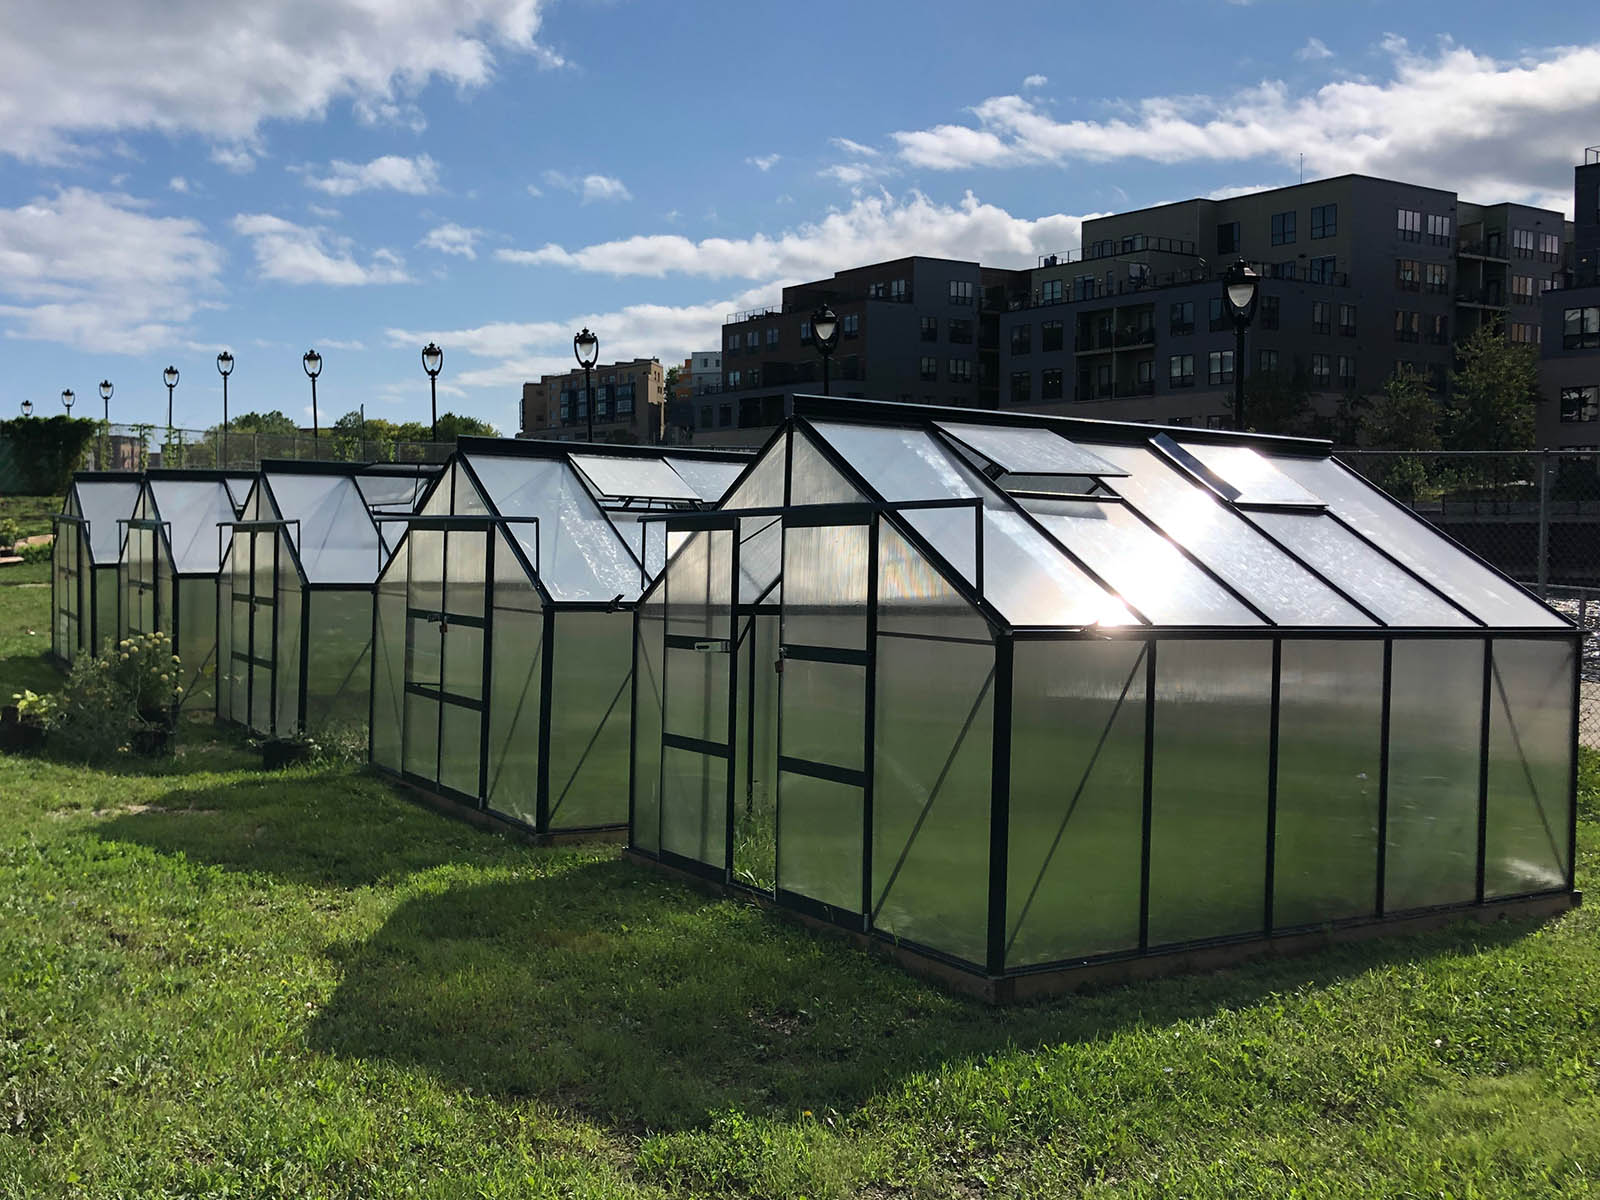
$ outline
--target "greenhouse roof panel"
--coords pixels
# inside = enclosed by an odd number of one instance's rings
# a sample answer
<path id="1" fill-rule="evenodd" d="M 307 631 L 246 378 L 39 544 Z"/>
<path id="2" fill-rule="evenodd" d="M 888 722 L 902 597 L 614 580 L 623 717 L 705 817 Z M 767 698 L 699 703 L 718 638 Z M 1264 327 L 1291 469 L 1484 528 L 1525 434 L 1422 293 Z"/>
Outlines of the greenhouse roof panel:
<path id="1" fill-rule="evenodd" d="M 372 508 L 380 508 L 391 511 L 412 510 L 427 488 L 432 478 L 432 474 L 358 473 L 355 477 L 356 483 L 366 504 Z"/>
<path id="2" fill-rule="evenodd" d="M 237 511 L 228 487 L 220 480 L 151 479 L 149 483 L 160 517 L 168 526 L 168 535 L 177 572 L 185 574 L 214 574 L 219 568 L 219 525 L 235 520 Z"/>
<path id="3" fill-rule="evenodd" d="M 266 479 L 282 519 L 293 522 L 289 529 L 308 583 L 361 584 L 373 582 L 382 566 L 378 532 L 355 480 L 347 475 L 272 473 Z"/>
<path id="4" fill-rule="evenodd" d="M 1249 446 L 1202 442 L 1179 442 L 1165 434 L 1159 434 L 1150 440 L 1156 448 L 1200 482 L 1227 501 L 1244 506 L 1257 505 L 1321 507 L 1323 502 L 1315 495 L 1278 470 L 1271 461 Z"/>
<path id="5" fill-rule="evenodd" d="M 700 500 L 712 504 L 720 502 L 748 465 L 748 461 L 719 461 L 677 456 L 668 453 L 665 460 L 677 474 L 693 489 Z"/>
<path id="6" fill-rule="evenodd" d="M 132 516 L 140 488 L 138 480 L 85 480 L 75 484 L 81 516 L 89 523 L 88 540 L 91 559 L 97 563 L 115 563 L 119 555 L 122 532 L 119 522 Z"/>
<path id="7" fill-rule="evenodd" d="M 626 457 L 620 456 L 573 454 L 569 459 L 593 486 L 597 494 L 606 498 L 693 501 L 701 498 L 699 492 L 661 458 Z"/>
<path id="8" fill-rule="evenodd" d="M 1034 429 L 951 422 L 936 422 L 938 428 L 994 464 L 1005 474 L 1044 476 L 1119 476 L 1126 473 L 1113 464 L 1048 429 Z"/>

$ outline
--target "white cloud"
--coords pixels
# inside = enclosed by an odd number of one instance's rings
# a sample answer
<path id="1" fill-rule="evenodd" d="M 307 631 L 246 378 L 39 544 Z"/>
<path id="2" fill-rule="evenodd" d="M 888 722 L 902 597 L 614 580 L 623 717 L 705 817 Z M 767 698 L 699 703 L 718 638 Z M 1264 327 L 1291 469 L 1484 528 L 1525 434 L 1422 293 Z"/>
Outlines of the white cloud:
<path id="1" fill-rule="evenodd" d="M 1042 74 L 1031 74 L 1024 78 L 1022 86 L 1026 89 L 1042 88 L 1048 84 L 1048 77 Z"/>
<path id="2" fill-rule="evenodd" d="M 1333 53 L 1321 39 L 1313 36 L 1308 38 L 1306 44 L 1295 52 L 1294 58 L 1301 61 L 1316 61 L 1334 57 Z"/>
<path id="3" fill-rule="evenodd" d="M 269 119 L 320 119 L 334 103 L 351 102 L 359 114 L 383 120 L 393 107 L 403 122 L 408 102 L 435 79 L 467 89 L 488 83 L 503 57 L 526 54 L 542 66 L 561 66 L 562 58 L 536 41 L 545 0 L 410 0 L 405 4 L 350 0 L 122 0 L 116 3 L 62 4 L 55 0 L 10 0 L 6 9 L 7 36 L 0 40 L 0 152 L 38 160 L 63 160 L 85 152 L 78 139 L 131 129 L 200 134 L 226 144 L 252 138 Z M 62 64 L 74 64 L 70 86 L 62 85 Z"/>
<path id="4" fill-rule="evenodd" d="M 352 352 L 365 351 L 367 348 L 363 342 L 357 339 L 345 340 L 330 338 L 322 338 L 313 343 L 320 349 L 331 349 Z"/>
<path id="5" fill-rule="evenodd" d="M 245 174 L 251 172 L 256 164 L 256 152 L 240 144 L 214 146 L 210 153 L 210 161 L 236 174 Z"/>
<path id="6" fill-rule="evenodd" d="M 190 192 L 191 185 L 185 177 L 181 176 L 174 176 L 169 181 L 168 186 L 170 190 L 182 194 L 186 194 Z"/>
<path id="7" fill-rule="evenodd" d="M 1303 151 L 1308 172 L 1323 175 L 1359 172 L 1454 188 L 1477 201 L 1547 200 L 1569 190 L 1571 158 L 1600 122 L 1600 45 L 1562 47 L 1513 61 L 1500 61 L 1446 41 L 1431 55 L 1413 52 L 1404 40 L 1390 35 L 1381 45 L 1393 69 L 1387 81 L 1343 80 L 1297 95 L 1287 83 L 1271 80 L 1226 97 L 1149 97 L 1127 106 L 1126 114 L 1103 120 L 1058 120 L 1021 95 L 991 97 L 975 107 L 976 125 L 944 125 L 892 134 L 903 160 L 921 168 L 947 170 L 1140 158 L 1157 162 L 1277 160 L 1289 165 Z"/>
<path id="8" fill-rule="evenodd" d="M 536 185 L 531 183 L 526 186 L 526 190 L 529 195 L 536 198 L 543 196 L 543 191 Z"/>
<path id="9" fill-rule="evenodd" d="M 481 230 L 447 222 L 429 231 L 417 245 L 443 254 L 460 256 L 472 260 L 476 260 L 476 240 L 483 234 Z"/>
<path id="10" fill-rule="evenodd" d="M 239 214 L 232 220 L 233 231 L 251 240 L 259 272 L 266 279 L 292 284 L 318 284 L 341 286 L 402 283 L 410 281 L 401 258 L 384 248 L 373 252 L 365 266 L 354 257 L 352 240 L 329 234 L 326 230 L 302 226 L 268 214 Z"/>
<path id="11" fill-rule="evenodd" d="M 87 351 L 135 354 L 182 340 L 194 311 L 212 304 L 225 257 L 197 220 L 151 216 L 141 210 L 142 203 L 127 196 L 71 188 L 0 213 L 0 318 L 7 336 L 60 342 Z"/>
<path id="12" fill-rule="evenodd" d="M 880 151 L 872 147 L 845 137 L 834 137 L 829 140 L 834 146 L 857 158 L 868 158 L 880 156 Z"/>
<path id="13" fill-rule="evenodd" d="M 595 201 L 626 201 L 632 199 L 632 195 L 620 179 L 597 173 L 577 175 L 554 170 L 546 170 L 542 177 L 547 186 L 573 192 L 580 195 L 585 204 Z"/>
<path id="14" fill-rule="evenodd" d="M 777 277 L 812 278 L 854 265 L 914 254 L 975 260 L 994 266 L 1032 266 L 1038 254 L 1077 245 L 1082 217 L 1056 214 L 1030 220 L 980 202 L 970 191 L 958 205 L 941 205 L 914 191 L 902 200 L 884 193 L 859 197 L 848 208 L 772 237 L 762 234 L 743 239 L 709 238 L 696 242 L 679 235 L 644 235 L 570 250 L 553 243 L 536 250 L 498 250 L 494 256 L 501 261 L 540 266 L 559 266 L 606 275 L 659 277 L 678 274 L 718 278 L 772 279 Z"/>
<path id="15" fill-rule="evenodd" d="M 744 161 L 747 165 L 751 165 L 763 172 L 767 172 L 782 159 L 780 154 L 775 153 L 771 154 L 747 157 Z"/>
<path id="16" fill-rule="evenodd" d="M 894 174 L 893 170 L 874 163 L 864 162 L 855 162 L 831 165 L 818 172 L 819 177 L 830 179 L 845 186 L 856 188 L 871 181 Z"/>
<path id="17" fill-rule="evenodd" d="M 384 155 L 362 164 L 334 159 L 328 166 L 327 174 L 319 178 L 311 174 L 311 168 L 299 168 L 305 173 L 307 185 L 333 196 L 347 196 L 364 191 L 386 189 L 412 195 L 423 195 L 434 191 L 438 188 L 439 166 L 428 154 L 414 156 Z"/>
<path id="18" fill-rule="evenodd" d="M 342 215 L 338 209 L 314 203 L 307 203 L 306 208 L 311 214 L 325 221 L 330 221 L 340 219 Z"/>

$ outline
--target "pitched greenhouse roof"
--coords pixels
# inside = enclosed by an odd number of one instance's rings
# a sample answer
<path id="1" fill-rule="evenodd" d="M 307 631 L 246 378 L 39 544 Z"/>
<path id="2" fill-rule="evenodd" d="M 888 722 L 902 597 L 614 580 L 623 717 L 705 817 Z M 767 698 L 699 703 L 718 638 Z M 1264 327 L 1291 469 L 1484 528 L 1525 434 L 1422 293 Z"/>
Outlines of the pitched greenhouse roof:
<path id="1" fill-rule="evenodd" d="M 262 476 L 280 518 L 291 523 L 287 533 L 298 557 L 307 582 L 315 584 L 366 584 L 375 580 L 383 564 L 379 532 L 353 474 L 315 474 L 268 470 Z"/>
<path id="2" fill-rule="evenodd" d="M 1562 629 L 1571 623 L 1335 460 L 1328 442 L 1075 419 L 802 397 L 795 404 L 798 438 L 813 439 L 879 503 L 919 503 L 894 515 L 933 552 L 946 574 L 1011 627 L 1336 628 L 1471 630 L 1489 628 Z M 833 499 L 809 496 L 796 453 L 793 504 Z"/>
<path id="3" fill-rule="evenodd" d="M 80 516 L 88 522 L 88 542 L 91 561 L 100 564 L 115 564 L 119 554 L 122 534 L 120 522 L 132 516 L 139 495 L 140 481 L 136 475 L 123 478 L 77 479 L 73 485 L 77 498 Z"/>
<path id="4" fill-rule="evenodd" d="M 237 510 L 224 478 L 213 473 L 195 472 L 191 478 L 182 478 L 171 475 L 149 474 L 146 484 L 160 518 L 165 524 L 175 570 L 180 574 L 215 574 L 220 568 L 218 526 L 235 520 Z"/>

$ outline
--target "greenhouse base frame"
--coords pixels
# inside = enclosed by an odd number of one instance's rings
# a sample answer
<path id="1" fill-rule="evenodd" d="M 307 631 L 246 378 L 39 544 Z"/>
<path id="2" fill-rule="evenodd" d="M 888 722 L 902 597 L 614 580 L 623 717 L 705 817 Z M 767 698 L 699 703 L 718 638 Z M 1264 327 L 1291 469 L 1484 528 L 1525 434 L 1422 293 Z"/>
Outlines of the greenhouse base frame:
<path id="1" fill-rule="evenodd" d="M 714 879 L 701 871 L 628 847 L 622 858 L 705 893 L 752 903 L 815 933 L 837 938 L 954 993 L 1001 1006 L 1182 974 L 1205 973 L 1263 959 L 1305 957 L 1342 945 L 1422 935 L 1468 921 L 1487 926 L 1504 921 L 1545 921 L 1582 906 L 1582 891 L 1544 893 L 1425 909 L 1404 915 L 1360 918 L 1304 929 L 1248 935 L 1017 969 L 1002 975 L 982 974 L 944 954 L 880 932 L 849 928 L 825 915 L 808 911 L 801 900 Z"/>
<path id="2" fill-rule="evenodd" d="M 373 774 L 402 792 L 406 797 L 431 810 L 489 833 L 497 834 L 527 845 L 549 847 L 589 843 L 626 843 L 628 832 L 626 825 L 607 825 L 578 829 L 541 832 L 530 825 L 487 808 L 479 807 L 423 785 L 413 777 L 372 766 Z"/>

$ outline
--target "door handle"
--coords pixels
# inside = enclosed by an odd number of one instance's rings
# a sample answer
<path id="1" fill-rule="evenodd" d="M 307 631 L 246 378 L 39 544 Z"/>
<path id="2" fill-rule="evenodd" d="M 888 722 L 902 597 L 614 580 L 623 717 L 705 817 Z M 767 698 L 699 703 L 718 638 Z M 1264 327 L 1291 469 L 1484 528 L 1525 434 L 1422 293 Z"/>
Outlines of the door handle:
<path id="1" fill-rule="evenodd" d="M 695 651 L 703 653 L 728 653 L 728 642 L 723 639 L 711 639 L 713 640 L 696 641 L 693 647 Z"/>

